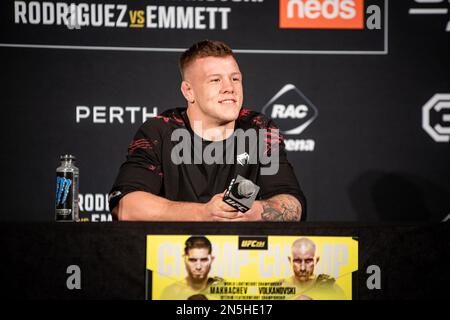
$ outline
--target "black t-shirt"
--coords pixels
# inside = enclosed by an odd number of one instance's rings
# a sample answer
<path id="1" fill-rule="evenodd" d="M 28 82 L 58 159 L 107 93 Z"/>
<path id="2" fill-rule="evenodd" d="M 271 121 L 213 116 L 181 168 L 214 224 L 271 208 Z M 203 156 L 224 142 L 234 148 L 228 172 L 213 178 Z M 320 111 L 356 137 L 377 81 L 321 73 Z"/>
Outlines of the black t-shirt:
<path id="1" fill-rule="evenodd" d="M 272 134 L 277 127 L 271 119 L 257 112 L 242 108 L 239 116 L 235 123 L 235 132 L 248 130 L 253 128 L 258 131 L 263 130 L 266 138 L 265 142 L 270 142 L 264 151 L 266 155 L 271 156 L 271 149 L 278 148 L 279 152 L 279 168 L 276 174 L 268 175 L 261 174 L 261 169 L 270 165 L 261 163 L 257 155 L 261 143 L 256 145 L 245 139 L 245 150 L 237 149 L 237 138 L 234 134 L 225 140 L 213 142 L 203 140 L 192 131 L 187 115 L 186 108 L 175 108 L 164 112 L 160 115 L 145 122 L 140 128 L 128 148 L 127 160 L 121 165 L 120 170 L 109 196 L 110 207 L 111 211 L 123 196 L 134 191 L 145 191 L 175 201 L 183 201 L 204 203 L 209 201 L 211 197 L 226 190 L 231 180 L 239 174 L 245 178 L 250 180 L 260 187 L 257 199 L 266 199 L 278 194 L 289 194 L 295 196 L 302 205 L 302 217 L 306 212 L 306 201 L 297 181 L 294 171 L 287 159 L 282 136 Z M 180 148 L 182 138 L 174 139 L 173 134 L 176 129 L 183 129 L 189 136 L 191 148 L 190 156 L 186 149 L 173 153 L 192 161 L 172 161 L 172 152 L 174 147 Z M 208 153 L 222 160 L 207 164 L 201 156 L 208 148 Z M 210 151 L 221 146 L 217 144 L 221 144 L 222 155 Z"/>

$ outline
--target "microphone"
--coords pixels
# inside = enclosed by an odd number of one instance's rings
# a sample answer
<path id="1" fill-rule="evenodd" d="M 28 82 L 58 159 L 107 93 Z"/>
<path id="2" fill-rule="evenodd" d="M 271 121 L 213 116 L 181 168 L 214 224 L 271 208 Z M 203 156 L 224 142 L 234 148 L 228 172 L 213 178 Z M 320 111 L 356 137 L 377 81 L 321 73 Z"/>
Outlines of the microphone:
<path id="1" fill-rule="evenodd" d="M 224 195 L 223 201 L 240 211 L 244 213 L 249 210 L 254 202 L 259 191 L 260 187 L 256 185 L 250 180 L 246 179 L 239 175 L 237 177 L 231 180 L 230 184 L 227 190 Z"/>

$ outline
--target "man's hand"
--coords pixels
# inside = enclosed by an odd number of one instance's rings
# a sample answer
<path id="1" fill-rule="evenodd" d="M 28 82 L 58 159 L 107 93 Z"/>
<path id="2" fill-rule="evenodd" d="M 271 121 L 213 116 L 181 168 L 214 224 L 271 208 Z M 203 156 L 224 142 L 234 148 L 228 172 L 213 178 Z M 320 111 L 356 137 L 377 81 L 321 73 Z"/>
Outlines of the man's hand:
<path id="1" fill-rule="evenodd" d="M 206 217 L 206 219 L 217 221 L 226 221 L 230 222 L 247 221 L 300 221 L 302 212 L 302 207 L 299 201 L 294 196 L 287 194 L 280 194 L 264 200 L 255 201 L 253 204 L 251 209 L 244 213 L 238 211 L 222 201 L 224 193 L 216 195 L 205 205 L 214 205 L 215 210 L 209 211 L 212 215 Z"/>
<path id="2" fill-rule="evenodd" d="M 205 203 L 205 207 L 206 215 L 205 219 L 208 220 L 229 222 L 248 221 L 261 221 L 261 214 L 264 210 L 260 201 L 255 201 L 251 209 L 244 213 L 241 212 L 229 205 L 223 201 L 223 197 L 225 192 L 218 194 L 214 195 L 208 203 Z"/>
<path id="3" fill-rule="evenodd" d="M 242 219 L 243 213 L 234 208 L 223 201 L 224 191 L 223 193 L 217 194 L 212 197 L 209 202 L 205 203 L 204 207 L 206 215 L 205 220 L 208 221 L 212 220 L 215 221 L 238 221 L 235 219 Z"/>
<path id="4" fill-rule="evenodd" d="M 254 201 L 253 205 L 252 206 L 249 210 L 242 214 L 244 216 L 237 221 L 261 221 L 262 219 L 263 206 L 261 201 Z"/>

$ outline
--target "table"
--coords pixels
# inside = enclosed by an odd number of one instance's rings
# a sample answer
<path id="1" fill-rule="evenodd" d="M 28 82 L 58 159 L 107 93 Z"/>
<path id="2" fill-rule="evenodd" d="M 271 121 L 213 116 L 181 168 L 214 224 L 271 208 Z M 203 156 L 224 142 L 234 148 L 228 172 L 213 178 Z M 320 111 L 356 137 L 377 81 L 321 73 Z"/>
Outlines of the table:
<path id="1" fill-rule="evenodd" d="M 450 223 L 416 224 L 309 223 L 211 223 L 146 222 L 71 223 L 41 222 L 0 222 L 1 270 L 2 298 L 87 299 L 145 299 L 145 266 L 146 234 L 211 234 L 266 235 L 333 236 L 356 236 L 359 241 L 359 269 L 354 278 L 354 299 L 382 299 L 443 298 L 440 294 L 441 288 L 446 288 L 450 283 L 448 256 L 450 252 Z M 68 290 L 66 286 L 68 265 L 77 265 L 81 267 L 82 286 L 81 290 Z M 378 265 L 381 270 L 381 290 L 368 290 L 366 283 L 369 275 L 365 272 L 370 265 Z"/>

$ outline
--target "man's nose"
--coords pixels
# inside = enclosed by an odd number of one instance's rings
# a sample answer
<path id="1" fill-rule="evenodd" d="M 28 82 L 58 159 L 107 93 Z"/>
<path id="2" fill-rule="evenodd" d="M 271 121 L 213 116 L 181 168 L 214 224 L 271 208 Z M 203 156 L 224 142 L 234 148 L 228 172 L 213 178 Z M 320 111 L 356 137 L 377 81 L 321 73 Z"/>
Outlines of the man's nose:
<path id="1" fill-rule="evenodd" d="M 233 93 L 234 91 L 233 85 L 231 79 L 225 78 L 222 82 L 222 92 L 225 93 Z"/>

